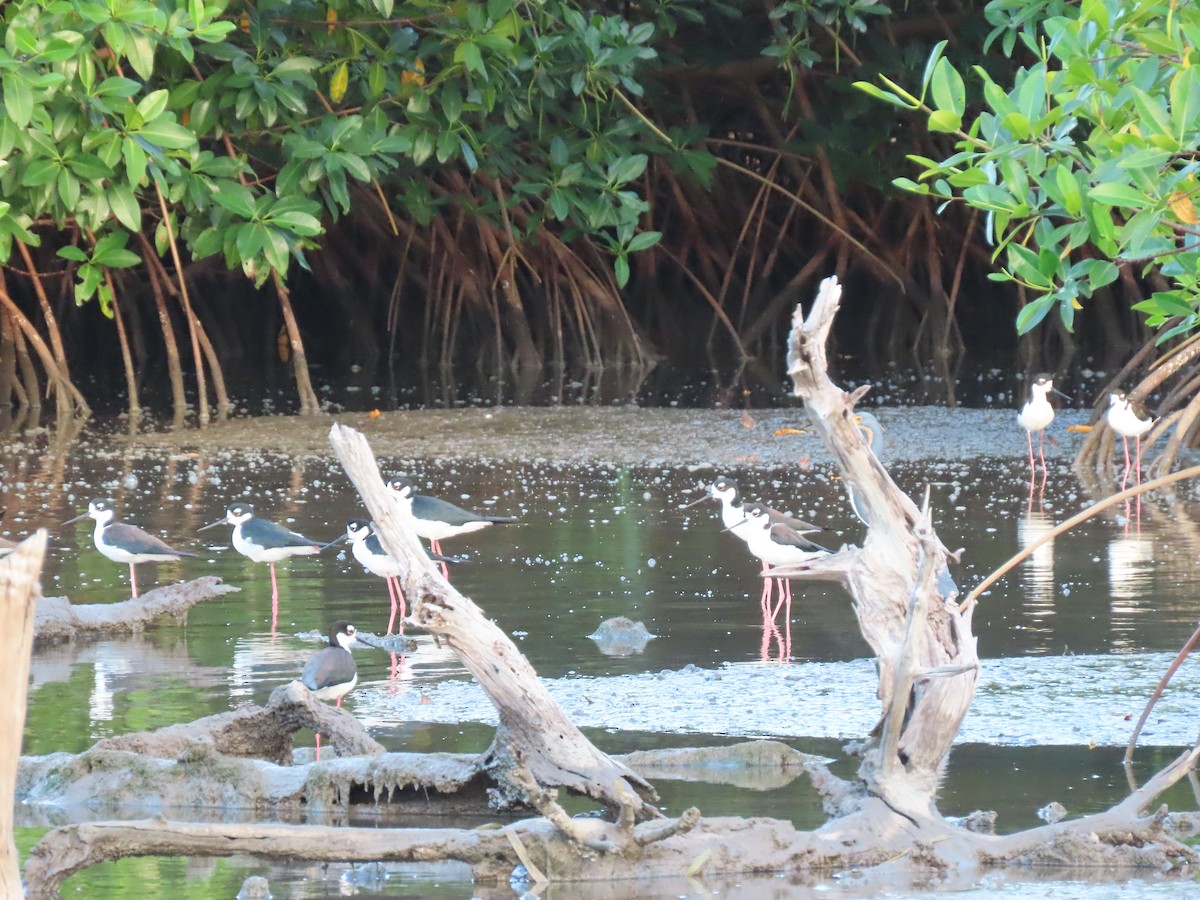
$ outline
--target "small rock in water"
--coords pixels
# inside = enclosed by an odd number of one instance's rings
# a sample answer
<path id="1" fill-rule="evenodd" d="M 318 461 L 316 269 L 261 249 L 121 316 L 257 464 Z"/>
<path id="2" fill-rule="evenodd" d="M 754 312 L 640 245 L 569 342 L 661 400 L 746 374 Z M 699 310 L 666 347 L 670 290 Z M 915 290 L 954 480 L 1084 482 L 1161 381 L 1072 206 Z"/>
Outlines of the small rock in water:
<path id="1" fill-rule="evenodd" d="M 1052 801 L 1037 811 L 1037 816 L 1048 823 L 1053 824 L 1063 819 L 1067 814 L 1066 808 L 1060 803 L 1056 801 Z"/>
<path id="2" fill-rule="evenodd" d="M 997 812 L 993 810 L 977 810 L 963 817 L 954 818 L 950 820 L 969 831 L 984 834 L 994 834 L 997 817 Z"/>
<path id="3" fill-rule="evenodd" d="M 609 619 L 602 622 L 595 632 L 587 636 L 598 644 L 598 648 L 603 654 L 611 656 L 627 656 L 644 651 L 646 643 L 657 636 L 650 633 L 642 622 L 635 622 L 624 616 Z"/>
<path id="4" fill-rule="evenodd" d="M 251 876 L 246 878 L 236 896 L 236 900 L 269 900 L 272 896 L 267 878 L 260 876 Z"/>
<path id="5" fill-rule="evenodd" d="M 376 861 L 367 863 L 361 866 L 352 867 L 341 875 L 340 880 L 343 884 L 366 888 L 373 891 L 378 891 L 383 887 L 389 876 L 384 865 L 380 862 Z"/>

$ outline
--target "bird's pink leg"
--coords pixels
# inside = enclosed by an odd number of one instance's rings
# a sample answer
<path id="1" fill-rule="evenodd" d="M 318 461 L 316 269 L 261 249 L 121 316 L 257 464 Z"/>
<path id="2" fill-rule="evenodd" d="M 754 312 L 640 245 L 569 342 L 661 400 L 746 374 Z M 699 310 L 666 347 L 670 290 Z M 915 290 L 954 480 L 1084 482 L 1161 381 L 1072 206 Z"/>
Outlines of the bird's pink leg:
<path id="1" fill-rule="evenodd" d="M 1128 437 L 1123 437 L 1124 446 L 1125 466 L 1124 474 L 1121 487 L 1123 491 L 1126 487 L 1131 468 L 1131 461 L 1128 449 Z"/>
<path id="2" fill-rule="evenodd" d="M 393 583 L 394 583 L 400 611 L 399 622 L 399 627 L 398 634 L 404 634 L 404 621 L 406 617 L 406 601 L 398 576 L 393 576 Z"/>
<path id="3" fill-rule="evenodd" d="M 321 737 L 320 732 L 315 732 L 316 748 L 316 761 L 320 762 L 321 748 Z"/>
<path id="4" fill-rule="evenodd" d="M 772 623 L 776 622 L 780 611 L 783 607 L 786 599 L 784 583 L 784 579 L 775 579 L 778 592 L 778 600 L 771 610 L 770 615 Z"/>
<path id="5" fill-rule="evenodd" d="M 433 553 L 439 555 L 443 555 L 440 543 L 440 540 L 430 539 L 430 547 Z M 437 565 L 443 577 L 448 581 L 448 565 L 444 562 L 439 562 Z"/>
<path id="6" fill-rule="evenodd" d="M 1034 455 L 1032 441 L 1032 432 L 1027 430 L 1027 439 L 1029 451 L 1029 457 L 1031 472 L 1033 474 L 1036 470 L 1035 458 Z"/>
<path id="7" fill-rule="evenodd" d="M 272 598 L 273 602 L 277 602 L 279 598 L 276 573 L 274 561 L 269 563 L 272 583 Z"/>
<path id="8" fill-rule="evenodd" d="M 1136 439 L 1136 458 L 1137 462 L 1136 477 L 1136 483 L 1141 486 L 1141 469 L 1140 434 Z M 1142 505 L 1142 495 L 1138 494 L 1136 502 L 1136 510 L 1137 524 L 1140 532 L 1140 525 Z"/>
<path id="9" fill-rule="evenodd" d="M 343 696 L 339 696 L 336 701 L 336 705 L 339 709 L 342 705 L 342 702 L 344 698 L 344 694 Z"/>
<path id="10" fill-rule="evenodd" d="M 785 661 L 790 659 L 791 655 L 791 602 L 792 598 L 791 593 L 790 580 L 785 580 L 786 598 L 784 636 L 784 646 L 783 657 Z"/>
<path id="11" fill-rule="evenodd" d="M 760 605 L 764 613 L 764 617 L 768 615 L 770 611 L 770 603 L 772 595 L 773 585 L 773 580 L 769 576 L 763 578 L 763 588 L 760 600 Z M 764 562 L 764 572 L 770 568 Z"/>
<path id="12" fill-rule="evenodd" d="M 393 583 L 393 576 L 390 575 L 385 577 L 391 603 L 391 610 L 386 634 L 391 635 L 398 608 L 398 604 L 395 593 L 396 589 Z"/>
<path id="13" fill-rule="evenodd" d="M 130 571 L 130 575 L 132 594 L 132 598 L 134 599 L 138 598 L 138 594 L 136 580 L 135 567 L 133 563 L 129 563 Z"/>
<path id="14" fill-rule="evenodd" d="M 1044 477 L 1047 471 L 1044 453 L 1044 429 L 1039 432 L 1039 456 Z"/>

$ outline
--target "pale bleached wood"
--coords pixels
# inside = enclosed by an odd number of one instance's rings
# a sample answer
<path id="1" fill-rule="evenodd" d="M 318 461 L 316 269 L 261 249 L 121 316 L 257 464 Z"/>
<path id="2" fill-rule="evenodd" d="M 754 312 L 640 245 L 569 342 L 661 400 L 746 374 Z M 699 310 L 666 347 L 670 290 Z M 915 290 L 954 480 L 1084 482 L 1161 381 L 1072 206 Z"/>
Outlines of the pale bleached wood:
<path id="1" fill-rule="evenodd" d="M 814 429 L 823 438 L 845 480 L 852 486 L 870 524 L 860 552 L 848 555 L 839 554 L 825 565 L 847 589 L 862 633 L 878 659 L 882 725 L 867 739 L 861 772 L 870 792 L 883 798 L 910 818 L 936 818 L 936 793 L 945 759 L 974 695 L 978 661 L 969 612 L 961 613 L 941 588 L 951 557 L 911 499 L 900 490 L 868 446 L 855 420 L 854 406 L 863 391 L 851 395 L 834 385 L 827 372 L 826 345 L 843 293 L 836 278 L 823 279 L 808 317 L 797 306 L 788 345 L 788 370 L 796 395 L 803 399 Z M 918 585 L 918 561 L 925 555 L 931 576 Z M 948 671 L 960 674 L 932 679 L 920 677 L 924 671 Z M 894 744 L 883 739 L 890 727 L 903 723 Z M 910 607 L 917 609 L 917 620 L 909 624 Z"/>
<path id="2" fill-rule="evenodd" d="M 165 621 L 173 621 L 178 625 L 184 624 L 191 607 L 241 589 L 223 583 L 217 576 L 203 576 L 196 579 L 157 587 L 145 592 L 137 598 L 109 604 L 71 604 L 66 597 L 39 598 L 34 625 L 34 639 L 38 642 L 75 640 L 138 633 Z"/>
<path id="3" fill-rule="evenodd" d="M 417 536 L 407 527 L 386 487 L 366 437 L 352 428 L 334 424 L 329 441 L 377 526 L 383 547 L 408 567 L 401 581 L 410 603 L 410 623 L 429 632 L 452 649 L 481 686 L 497 710 L 499 723 L 493 744 L 483 757 L 483 765 L 499 783 L 512 787 L 514 800 L 529 802 L 508 774 L 522 765 L 542 787 L 560 787 L 594 798 L 618 809 L 632 803 L 638 819 L 659 814 L 647 801 L 657 799 L 653 788 L 630 768 L 597 749 L 567 717 L 510 638 L 471 601 L 440 576 L 420 546 Z"/>
<path id="4" fill-rule="evenodd" d="M 40 528 L 0 561 L 0 897 L 11 898 L 22 896 L 20 864 L 14 837 L 13 814 L 16 782 L 25 722 L 30 662 L 32 652 L 34 611 L 41 594 L 39 581 L 47 542 L 47 532 Z"/>

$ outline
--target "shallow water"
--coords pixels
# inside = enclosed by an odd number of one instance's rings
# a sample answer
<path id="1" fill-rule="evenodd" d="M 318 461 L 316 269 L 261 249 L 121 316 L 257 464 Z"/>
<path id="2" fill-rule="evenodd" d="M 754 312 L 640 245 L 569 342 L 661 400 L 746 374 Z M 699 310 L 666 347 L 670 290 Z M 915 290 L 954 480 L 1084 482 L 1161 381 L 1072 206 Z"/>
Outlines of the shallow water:
<path id="1" fill-rule="evenodd" d="M 801 750 L 838 758 L 843 737 L 867 730 L 876 716 L 867 652 L 844 594 L 836 587 L 798 587 L 791 625 L 791 661 L 782 662 L 783 634 L 763 633 L 757 570 L 737 539 L 720 531 L 714 503 L 680 509 L 716 471 L 702 466 L 469 462 L 391 457 L 376 443 L 385 472 L 408 471 L 430 492 L 469 507 L 520 516 L 520 524 L 493 528 L 446 546 L 471 558 L 451 573 L 456 585 L 510 633 L 551 686 L 584 697 L 575 713 L 598 746 L 611 752 L 732 740 L 734 735 L 779 735 Z M 99 737 L 153 728 L 265 699 L 274 687 L 295 677 L 315 645 L 295 637 L 346 617 L 365 630 L 383 631 L 388 615 L 385 584 L 360 569 L 345 547 L 280 565 L 279 617 L 272 628 L 269 569 L 247 562 L 229 547 L 229 526 L 195 533 L 235 499 L 318 540 L 330 540 L 363 512 L 347 479 L 328 454 L 141 450 L 103 440 L 77 444 L 57 455 L 37 436 L 9 442 L 0 461 L 4 534 L 14 537 L 42 524 L 53 528 L 44 592 L 69 595 L 75 603 L 103 603 L 128 598 L 128 570 L 101 557 L 91 545 L 91 521 L 58 528 L 96 496 L 111 496 L 121 517 L 202 556 L 175 564 L 139 567 L 140 587 L 214 573 L 243 590 L 192 611 L 186 628 L 163 627 L 140 637 L 39 650 L 34 659 L 24 752 L 81 751 Z M 1074 815 L 1111 805 L 1126 791 L 1120 749 L 1152 681 L 1173 655 L 1195 627 L 1200 529 L 1192 519 L 1197 492 L 1189 487 L 1111 517 L 1094 519 L 1040 551 L 983 597 L 974 619 L 986 676 L 951 763 L 941 806 L 949 815 L 996 808 L 1002 831 L 1035 825 L 1037 808 L 1056 798 Z M 1001 430 L 989 439 L 1007 454 L 944 462 L 928 459 L 928 447 L 962 443 L 955 418 L 932 410 L 925 420 L 885 417 L 895 449 L 890 471 L 916 497 L 929 485 L 943 543 L 966 549 L 955 579 L 964 590 L 1045 529 L 1114 489 L 1112 483 L 1081 484 L 1064 464 L 1068 446 L 1053 453 L 1048 480 L 1031 505 L 1023 435 Z M 491 740 L 485 716 L 448 706 L 452 681 L 466 679 L 459 663 L 417 632 L 415 651 L 396 661 L 369 648 L 356 651 L 361 681 L 346 703 L 388 749 L 478 751 Z M 275 871 L 253 861 L 129 860 L 83 874 L 67 885 L 96 896 L 116 895 L 133 881 L 178 896 L 186 879 L 208 886 L 202 896 L 232 895 L 246 874 L 269 873 L 277 896 L 315 896 L 342 876 L 332 869 Z M 826 463 L 814 452 L 806 470 L 756 467 L 752 462 L 727 470 L 748 493 L 824 526 L 828 544 L 859 541 L 862 533 Z M 805 828 L 823 820 L 816 798 L 803 781 L 757 791 L 738 786 L 660 782 L 667 810 L 698 804 L 709 815 L 757 813 L 791 818 Z M 1146 734 L 1138 771 L 1143 778 L 1193 738 L 1194 723 L 1177 724 L 1195 705 L 1192 693 L 1168 693 Z M 640 655 L 606 657 L 588 636 L 603 619 L 620 615 L 642 621 L 655 636 Z M 386 888 L 427 896 L 470 896 L 460 877 L 403 871 Z M 678 681 L 677 699 L 657 707 L 652 690 L 635 704 L 621 699 L 625 683 L 664 670 Z M 708 886 L 720 896 L 772 896 L 789 887 L 770 880 Z M 719 675 L 708 718 L 689 719 L 676 708 Z M 836 696 L 835 712 L 804 714 L 804 701 Z M 1197 808 L 1186 784 L 1166 797 L 1173 808 Z M 836 693 L 843 682 L 859 692 L 848 701 Z"/>

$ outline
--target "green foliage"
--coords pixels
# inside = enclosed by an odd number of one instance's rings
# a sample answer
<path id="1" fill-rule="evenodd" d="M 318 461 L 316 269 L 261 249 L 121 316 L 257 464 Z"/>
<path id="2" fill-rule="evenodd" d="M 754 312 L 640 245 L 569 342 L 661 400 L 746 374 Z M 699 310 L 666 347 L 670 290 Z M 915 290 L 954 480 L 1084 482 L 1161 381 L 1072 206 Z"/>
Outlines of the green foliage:
<path id="1" fill-rule="evenodd" d="M 1160 272 L 1173 286 L 1136 305 L 1151 326 L 1166 326 L 1161 341 L 1197 326 L 1200 291 L 1200 225 L 1194 204 L 1198 184 L 1195 148 L 1200 142 L 1200 10 L 1191 5 L 1160 2 L 1129 4 L 1113 0 L 1088 0 L 1076 5 L 1054 0 L 992 0 L 986 11 L 994 29 L 988 40 L 1029 61 L 1002 83 L 981 65 L 972 72 L 981 89 L 982 109 L 966 110 L 962 80 L 936 48 L 930 58 L 918 97 L 884 78 L 883 88 L 862 82 L 858 87 L 882 100 L 925 113 L 929 130 L 955 135 L 955 152 L 941 160 L 910 156 L 922 170 L 919 179 L 897 178 L 897 186 L 949 202 L 964 202 L 987 213 L 988 234 L 1001 270 L 990 277 L 1023 285 L 1036 297 L 1016 319 L 1019 332 L 1029 331 L 1055 308 L 1069 329 L 1087 297 L 1116 279 L 1121 265 Z"/>
<path id="2" fill-rule="evenodd" d="M 218 254 L 260 284 L 273 270 L 285 274 L 323 232 L 323 222 L 396 187 L 402 204 L 432 193 L 410 187 L 454 168 L 512 188 L 540 204 L 544 215 L 518 225 L 518 238 L 532 233 L 544 221 L 560 222 L 565 234 L 599 235 L 616 252 L 618 276 L 627 254 L 654 241 L 633 236 L 647 208 L 638 188 L 648 160 L 642 145 L 645 127 L 628 100 L 642 94 L 637 68 L 654 59 L 655 24 L 576 8 L 566 3 L 394 3 L 390 0 L 268 0 L 251 5 L 222 0 L 112 0 L 84 2 L 16 0 L 2 9 L 0 65 L 4 115 L 0 124 L 0 262 L 9 260 L 13 237 L 36 244 L 35 223 L 82 234 L 63 253 L 80 266 L 76 300 L 105 299 L 104 266 L 136 264 L 136 257 L 122 249 L 129 233 L 152 227 L 159 253 L 176 234 L 196 258 Z M 484 203 L 471 203 L 474 214 L 499 217 L 491 187 Z M 159 192 L 171 218 L 168 233 Z M 428 210 L 407 210 L 419 222 Z"/>

